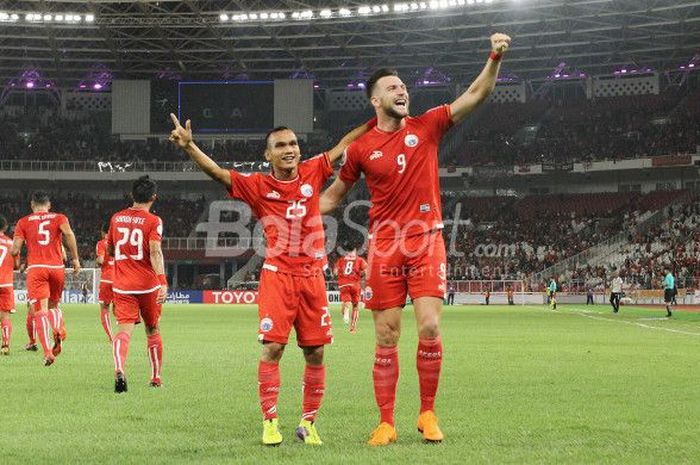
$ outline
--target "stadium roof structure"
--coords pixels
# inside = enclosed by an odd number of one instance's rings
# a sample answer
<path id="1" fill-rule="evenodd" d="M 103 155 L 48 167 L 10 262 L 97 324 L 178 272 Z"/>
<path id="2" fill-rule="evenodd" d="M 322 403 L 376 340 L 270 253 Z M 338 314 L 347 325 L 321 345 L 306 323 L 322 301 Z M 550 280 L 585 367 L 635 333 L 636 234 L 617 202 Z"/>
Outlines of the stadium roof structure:
<path id="1" fill-rule="evenodd" d="M 98 66 L 120 79 L 184 78 L 189 79 L 259 79 L 312 78 L 324 86 L 337 87 L 362 79 L 378 67 L 395 66 L 409 83 L 432 69 L 453 82 L 468 82 L 480 70 L 489 50 L 488 35 L 499 30 L 514 37 L 511 52 L 503 71 L 524 79 L 546 78 L 559 64 L 590 74 L 610 73 L 622 67 L 636 66 L 661 70 L 676 69 L 700 52 L 700 0 L 446 0 L 395 2 L 318 0 L 142 1 L 8 1 L 0 6 L 0 85 L 31 69 L 60 86 L 72 86 L 86 79 Z"/>

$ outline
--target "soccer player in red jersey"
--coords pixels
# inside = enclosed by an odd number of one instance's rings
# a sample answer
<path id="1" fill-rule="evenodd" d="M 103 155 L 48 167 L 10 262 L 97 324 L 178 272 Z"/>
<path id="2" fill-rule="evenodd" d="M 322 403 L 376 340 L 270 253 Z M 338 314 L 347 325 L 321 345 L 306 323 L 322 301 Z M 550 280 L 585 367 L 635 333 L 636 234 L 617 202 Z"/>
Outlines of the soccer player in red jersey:
<path id="1" fill-rule="evenodd" d="M 35 326 L 44 352 L 44 364 L 49 367 L 61 352 L 66 335 L 62 311 L 58 308 L 64 288 L 65 270 L 61 239 L 65 240 L 72 257 L 73 272 L 77 277 L 81 268 L 75 236 L 65 215 L 50 211 L 51 205 L 48 194 L 44 192 L 35 192 L 30 200 L 33 213 L 20 219 L 15 228 L 12 255 L 18 257 L 24 244 L 27 248 L 27 288 L 29 301 L 33 308 Z M 53 331 L 54 346 L 49 348 L 49 326 Z"/>
<path id="2" fill-rule="evenodd" d="M 323 271 L 327 265 L 323 224 L 319 212 L 319 194 L 325 182 L 333 173 L 332 163 L 340 157 L 347 145 L 370 128 L 367 124 L 350 132 L 333 149 L 302 162 L 296 134 L 289 128 L 279 127 L 270 131 L 266 138 L 265 157 L 273 167 L 270 173 L 242 173 L 221 168 L 193 143 L 190 120 L 182 126 L 176 117 L 171 114 L 175 128 L 171 133 L 170 140 L 185 151 L 196 164 L 210 177 L 225 186 L 230 196 L 248 203 L 263 226 L 267 244 L 266 255 L 260 276 L 259 297 L 259 340 L 264 344 L 258 370 L 259 397 L 263 415 L 263 445 L 276 445 L 282 442 L 278 424 L 277 399 L 280 388 L 279 366 L 292 326 L 296 331 L 298 344 L 302 349 L 306 362 L 303 381 L 303 406 L 302 419 L 295 433 L 307 444 L 318 445 L 322 443 L 314 422 L 321 403 L 325 388 L 324 346 L 332 342 L 332 330 Z"/>
<path id="3" fill-rule="evenodd" d="M 343 320 L 346 325 L 350 324 L 350 332 L 354 334 L 356 331 L 356 327 L 359 314 L 358 307 L 361 295 L 361 281 L 364 277 L 368 266 L 366 261 L 361 257 L 357 255 L 357 251 L 354 248 L 345 255 L 338 259 L 334 267 L 334 273 L 337 278 L 340 295 L 340 300 L 342 304 Z M 350 308 L 352 308 L 352 318 L 350 318 Z"/>
<path id="4" fill-rule="evenodd" d="M 0 354 L 5 355 L 9 355 L 9 349 L 12 330 L 12 323 L 9 315 L 14 312 L 15 306 L 13 283 L 13 271 L 19 267 L 19 257 L 12 257 L 11 252 L 13 241 L 5 234 L 8 228 L 8 221 L 4 216 L 0 215 L 0 326 L 2 343 L 0 347 Z"/>
<path id="5" fill-rule="evenodd" d="M 96 262 L 101 268 L 101 272 L 99 284 L 99 295 L 98 299 L 100 307 L 100 319 L 103 328 L 111 343 L 113 338 L 112 333 L 110 311 L 110 307 L 113 303 L 113 293 L 112 289 L 114 268 L 114 257 L 107 255 L 107 240 L 106 238 L 109 227 L 109 223 L 104 223 L 101 229 L 101 239 L 96 246 Z"/>
<path id="6" fill-rule="evenodd" d="M 417 117 L 409 117 L 409 93 L 395 71 L 386 69 L 377 71 L 367 83 L 366 90 L 378 118 L 377 126 L 350 146 L 346 152 L 346 159 L 339 176 L 321 198 L 321 213 L 325 214 L 334 208 L 364 171 L 371 197 L 370 220 L 369 266 L 366 291 L 366 308 L 373 310 L 377 346 L 373 374 L 376 401 L 380 411 L 380 424 L 371 435 L 369 444 L 377 446 L 390 444 L 397 439 L 394 421 L 394 405 L 399 372 L 397 347 L 401 325 L 401 313 L 408 293 L 413 301 L 418 330 L 417 366 L 420 388 L 421 407 L 417 426 L 426 441 L 437 442 L 444 439 L 433 408 L 442 362 L 442 345 L 439 328 L 446 278 L 446 255 L 442 232 L 441 205 L 438 166 L 438 148 L 441 138 L 453 125 L 462 121 L 486 99 L 495 86 L 502 56 L 509 46 L 510 36 L 495 33 L 491 38 L 492 51 L 483 70 L 467 90 L 452 103 L 432 109 Z"/>
<path id="7" fill-rule="evenodd" d="M 161 387 L 161 375 L 163 346 L 159 328 L 159 322 L 163 304 L 167 296 L 167 282 L 161 245 L 163 226 L 162 219 L 149 211 L 157 197 L 157 183 L 146 175 L 133 182 L 132 191 L 133 205 L 129 208 L 119 211 L 112 216 L 107 237 L 107 254 L 114 257 L 114 268 L 112 288 L 114 295 L 114 311 L 118 327 L 112 342 L 115 367 L 115 392 L 119 393 L 128 391 L 125 368 L 130 340 L 136 324 L 143 320 L 147 337 L 147 350 L 152 369 L 150 387 Z"/>

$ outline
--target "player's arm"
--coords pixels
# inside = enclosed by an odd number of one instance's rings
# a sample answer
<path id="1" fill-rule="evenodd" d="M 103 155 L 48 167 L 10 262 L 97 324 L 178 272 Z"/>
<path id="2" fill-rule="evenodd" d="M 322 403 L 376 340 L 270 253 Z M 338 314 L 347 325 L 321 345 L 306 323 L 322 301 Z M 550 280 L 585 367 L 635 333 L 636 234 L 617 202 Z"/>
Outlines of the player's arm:
<path id="1" fill-rule="evenodd" d="M 347 194 L 352 186 L 347 184 L 338 177 L 337 176 L 333 183 L 321 194 L 320 201 L 320 213 L 323 215 L 329 213 L 335 209 Z"/>
<path id="2" fill-rule="evenodd" d="M 157 276 L 159 276 L 161 287 L 157 297 L 157 302 L 161 304 L 165 302 L 167 295 L 167 281 L 165 278 L 165 272 L 164 259 L 161 245 L 161 241 L 155 240 L 149 240 L 150 254 L 150 262 Z"/>
<path id="3" fill-rule="evenodd" d="M 96 256 L 96 263 L 98 266 L 102 266 L 103 265 L 105 261 L 105 257 L 104 253 L 100 253 L 102 252 L 98 246 Z"/>
<path id="4" fill-rule="evenodd" d="M 60 225 L 60 229 L 63 235 L 64 240 L 71 254 L 72 259 L 71 262 L 73 267 L 73 271 L 74 275 L 78 275 L 80 271 L 81 267 L 77 243 L 75 235 L 68 221 Z"/>
<path id="5" fill-rule="evenodd" d="M 24 244 L 24 239 L 20 237 L 15 236 L 13 239 L 13 244 L 11 248 L 11 255 L 17 259 L 19 258 L 23 244 Z"/>
<path id="6" fill-rule="evenodd" d="M 375 117 L 364 124 L 355 128 L 342 137 L 338 144 L 327 152 L 332 165 L 340 158 L 347 147 L 358 138 L 377 125 L 377 118 Z"/>
<path id="7" fill-rule="evenodd" d="M 511 39 L 508 35 L 498 33 L 491 35 L 492 54 L 489 58 L 485 66 L 482 71 L 465 92 L 456 99 L 450 106 L 452 122 L 456 124 L 462 121 L 470 114 L 488 97 L 495 87 L 498 74 L 500 69 L 501 61 L 500 57 L 506 52 L 510 44 Z M 494 60 L 494 53 L 497 58 Z"/>
<path id="8" fill-rule="evenodd" d="M 229 171 L 222 168 L 199 148 L 193 141 L 191 122 L 188 118 L 185 123 L 185 127 L 182 126 L 176 116 L 171 113 L 170 116 L 175 127 L 171 132 L 169 140 L 187 153 L 191 160 L 195 162 L 204 173 L 214 180 L 224 185 L 227 189 L 231 189 L 231 176 Z"/>

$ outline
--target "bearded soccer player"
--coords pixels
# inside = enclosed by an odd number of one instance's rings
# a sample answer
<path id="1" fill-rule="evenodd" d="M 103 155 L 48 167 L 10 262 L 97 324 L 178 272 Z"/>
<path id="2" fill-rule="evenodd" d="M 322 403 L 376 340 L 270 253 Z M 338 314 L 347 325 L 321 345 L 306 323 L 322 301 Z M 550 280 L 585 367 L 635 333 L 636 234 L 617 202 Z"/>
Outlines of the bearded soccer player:
<path id="1" fill-rule="evenodd" d="M 0 354 L 5 355 L 9 355 L 10 340 L 12 331 L 12 323 L 9 315 L 14 312 L 15 306 L 13 283 L 13 271 L 19 267 L 19 257 L 11 257 L 11 252 L 13 241 L 5 234 L 8 228 L 8 221 L 4 216 L 0 215 L 0 326 L 2 339 L 2 343 L 0 347 Z"/>
<path id="2" fill-rule="evenodd" d="M 302 162 L 296 134 L 289 128 L 279 127 L 270 131 L 266 138 L 265 158 L 271 164 L 272 172 L 245 174 L 221 168 L 194 144 L 189 120 L 182 126 L 176 117 L 171 114 L 175 128 L 171 133 L 170 140 L 185 151 L 196 164 L 211 178 L 225 186 L 231 197 L 246 202 L 252 209 L 262 224 L 267 243 L 266 257 L 260 275 L 259 298 L 259 340 L 264 344 L 258 370 L 259 397 L 263 415 L 263 445 L 278 445 L 283 441 L 278 425 L 277 402 L 280 385 L 279 365 L 292 327 L 296 330 L 298 344 L 302 349 L 306 363 L 303 380 L 303 409 L 301 421 L 296 431 L 298 437 L 310 445 L 322 445 L 315 423 L 325 389 L 324 346 L 332 342 L 332 331 L 323 271 L 327 266 L 324 231 L 319 211 L 319 194 L 325 182 L 333 173 L 332 163 L 340 157 L 347 145 L 369 129 L 368 124 L 351 131 L 333 149 Z"/>
<path id="3" fill-rule="evenodd" d="M 143 321 L 147 338 L 147 351 L 151 366 L 150 387 L 161 388 L 161 374 L 163 346 L 159 328 L 159 322 L 163 304 L 167 295 L 167 284 L 161 242 L 163 231 L 162 219 L 149 211 L 157 197 L 157 183 L 146 175 L 133 182 L 131 193 L 134 204 L 129 208 L 118 212 L 112 216 L 107 237 L 107 254 L 114 257 L 114 268 L 112 288 L 114 299 L 114 310 L 118 328 L 112 342 L 115 367 L 115 393 L 127 392 L 128 388 L 125 369 L 130 340 L 136 323 Z"/>
<path id="4" fill-rule="evenodd" d="M 367 268 L 367 262 L 361 257 L 357 255 L 356 249 L 353 249 L 345 255 L 338 259 L 334 267 L 334 273 L 337 277 L 340 294 L 340 298 L 342 305 L 343 320 L 346 325 L 350 324 L 350 333 L 356 333 L 357 322 L 359 315 L 358 306 L 360 302 L 361 292 L 361 281 L 365 276 Z M 350 317 L 350 310 L 352 307 L 352 317 Z"/>
<path id="5" fill-rule="evenodd" d="M 483 70 L 467 90 L 452 103 L 432 109 L 417 117 L 409 117 L 409 95 L 405 85 L 395 71 L 387 69 L 378 70 L 368 81 L 366 90 L 378 118 L 377 126 L 349 147 L 339 176 L 321 197 L 321 214 L 334 209 L 363 172 L 371 195 L 369 261 L 365 306 L 372 311 L 375 326 L 376 352 L 373 374 L 375 397 L 380 413 L 380 424 L 371 434 L 369 444 L 376 446 L 388 445 L 397 439 L 394 417 L 395 396 L 399 373 L 398 343 L 400 334 L 402 309 L 405 305 L 407 293 L 413 301 L 418 330 L 417 369 L 419 378 L 421 406 L 417 426 L 426 441 L 439 443 L 443 438 L 434 408 L 442 362 L 443 349 L 439 329 L 446 278 L 446 255 L 442 232 L 441 203 L 438 170 L 438 146 L 445 133 L 454 125 L 462 121 L 487 98 L 495 86 L 502 56 L 508 48 L 511 38 L 503 34 L 493 34 L 491 38 L 492 51 Z"/>
<path id="6" fill-rule="evenodd" d="M 100 307 L 100 320 L 103 328 L 110 342 L 112 342 L 113 338 L 111 325 L 110 306 L 113 305 L 113 292 L 112 287 L 113 283 L 114 263 L 114 257 L 107 255 L 107 241 L 106 237 L 109 229 L 109 223 L 104 223 L 101 229 L 101 239 L 96 246 L 96 263 L 101 267 L 101 271 L 99 285 L 99 294 L 98 299 Z"/>
<path id="7" fill-rule="evenodd" d="M 12 255 L 18 257 L 24 244 L 27 248 L 27 288 L 29 301 L 32 306 L 35 325 L 44 354 L 44 366 L 51 366 L 62 350 L 62 342 L 67 338 L 62 313 L 58 306 L 64 289 L 65 271 L 62 242 L 64 238 L 71 254 L 74 275 L 78 276 L 81 268 L 76 239 L 66 216 L 60 213 L 50 212 L 51 204 L 48 194 L 44 192 L 34 192 L 31 201 L 31 208 L 33 213 L 20 219 L 15 228 Z M 50 347 L 49 336 L 49 328 L 53 331 L 53 347 Z"/>

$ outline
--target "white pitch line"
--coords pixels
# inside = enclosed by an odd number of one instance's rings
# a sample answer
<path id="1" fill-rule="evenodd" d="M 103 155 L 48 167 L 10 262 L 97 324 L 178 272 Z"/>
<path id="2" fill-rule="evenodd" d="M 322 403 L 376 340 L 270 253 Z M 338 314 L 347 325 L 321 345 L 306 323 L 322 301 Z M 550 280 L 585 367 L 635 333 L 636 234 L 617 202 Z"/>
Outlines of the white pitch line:
<path id="1" fill-rule="evenodd" d="M 700 336 L 700 333 L 693 332 L 655 326 L 633 321 L 618 320 L 600 316 L 596 316 L 589 311 L 584 309 L 574 307 L 567 309 L 572 313 L 584 317 L 592 319 L 617 323 L 621 323 L 641 327 L 647 329 L 651 329 L 692 336 Z M 541 307 L 535 306 L 526 306 L 529 308 L 543 310 Z M 546 308 L 547 312 L 552 313 L 554 312 Z"/>
<path id="2" fill-rule="evenodd" d="M 575 313 L 583 317 L 598 320 L 621 323 L 637 326 L 647 329 L 651 329 L 670 332 L 680 334 L 695 336 L 700 336 L 700 333 L 693 332 L 655 326 L 633 321 L 617 320 L 609 318 L 599 316 L 595 316 L 585 310 L 575 309 Z"/>

